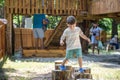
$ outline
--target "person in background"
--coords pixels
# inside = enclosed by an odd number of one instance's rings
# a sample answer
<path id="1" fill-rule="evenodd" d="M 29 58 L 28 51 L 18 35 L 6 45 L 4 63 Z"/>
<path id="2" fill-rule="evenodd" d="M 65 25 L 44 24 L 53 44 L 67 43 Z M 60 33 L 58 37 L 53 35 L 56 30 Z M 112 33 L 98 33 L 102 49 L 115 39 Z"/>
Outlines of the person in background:
<path id="1" fill-rule="evenodd" d="M 114 35 L 114 36 L 110 41 L 110 45 L 115 46 L 115 49 L 119 49 L 118 36 L 119 35 Z"/>
<path id="2" fill-rule="evenodd" d="M 43 27 L 44 33 L 47 29 L 47 27 L 49 23 L 49 21 L 46 17 L 44 20 L 43 18 Z"/>
<path id="3" fill-rule="evenodd" d="M 92 26 L 90 30 L 91 38 L 92 50 L 93 55 L 94 53 L 95 47 L 97 47 L 98 53 L 99 54 L 98 44 L 98 40 L 100 40 L 100 33 L 102 30 L 98 25 L 96 21 L 94 21 L 93 23 L 92 21 Z"/>
<path id="4" fill-rule="evenodd" d="M 41 49 L 44 49 L 44 40 L 43 42 L 44 34 L 43 25 L 43 21 L 46 17 L 45 18 L 45 14 L 34 14 L 33 19 L 33 33 L 35 40 L 35 46 L 37 50 L 39 47 L 39 41 L 40 43 Z"/>

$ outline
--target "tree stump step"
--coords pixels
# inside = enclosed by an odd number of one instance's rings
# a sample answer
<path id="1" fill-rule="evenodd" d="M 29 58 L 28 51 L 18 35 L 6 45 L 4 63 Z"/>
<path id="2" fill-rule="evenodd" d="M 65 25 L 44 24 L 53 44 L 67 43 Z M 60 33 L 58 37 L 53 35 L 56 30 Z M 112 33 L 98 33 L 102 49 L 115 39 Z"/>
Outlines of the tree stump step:
<path id="1" fill-rule="evenodd" d="M 75 79 L 92 79 L 92 74 L 88 73 L 78 73 L 80 74 L 75 74 Z"/>
<path id="2" fill-rule="evenodd" d="M 57 60 L 54 62 L 56 66 L 57 63 L 58 64 L 62 64 L 63 60 Z M 67 61 L 66 63 L 68 63 Z"/>
<path id="3" fill-rule="evenodd" d="M 53 70 L 52 73 L 52 80 L 70 80 L 71 78 L 71 71 L 69 70 L 62 71 L 60 70 Z"/>
<path id="4" fill-rule="evenodd" d="M 71 72 L 73 68 L 71 67 L 73 66 L 68 65 L 65 65 L 66 69 L 67 70 L 71 70 Z M 56 64 L 55 66 L 55 70 L 60 70 L 60 68 L 59 68 L 61 64 Z"/>
<path id="5" fill-rule="evenodd" d="M 75 79 L 78 80 L 94 80 L 92 79 Z"/>
<path id="6" fill-rule="evenodd" d="M 91 69 L 88 67 L 83 67 L 84 71 L 84 73 L 91 73 Z M 74 74 L 75 73 L 79 73 L 79 67 L 73 67 Z"/>

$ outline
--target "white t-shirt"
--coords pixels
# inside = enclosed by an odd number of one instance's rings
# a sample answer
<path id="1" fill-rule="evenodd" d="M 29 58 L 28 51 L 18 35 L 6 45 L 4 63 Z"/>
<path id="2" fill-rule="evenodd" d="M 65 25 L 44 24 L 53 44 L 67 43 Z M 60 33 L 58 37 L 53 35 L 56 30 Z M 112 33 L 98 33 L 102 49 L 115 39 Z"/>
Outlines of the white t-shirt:
<path id="1" fill-rule="evenodd" d="M 69 27 L 65 29 L 62 36 L 61 35 L 61 40 L 65 40 L 66 39 L 67 50 L 75 49 L 80 48 L 81 48 L 80 37 L 83 33 L 81 29 L 79 27 L 75 27 L 74 30 L 71 30 Z"/>
<path id="2" fill-rule="evenodd" d="M 25 28 L 32 28 L 33 23 L 31 18 L 25 18 Z"/>

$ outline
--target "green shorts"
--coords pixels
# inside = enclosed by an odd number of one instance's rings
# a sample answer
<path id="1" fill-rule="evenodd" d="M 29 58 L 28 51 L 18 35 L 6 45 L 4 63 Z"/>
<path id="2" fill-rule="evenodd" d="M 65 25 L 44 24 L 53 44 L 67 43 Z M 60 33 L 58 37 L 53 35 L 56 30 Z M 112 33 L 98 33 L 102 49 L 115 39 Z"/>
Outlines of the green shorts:
<path id="1" fill-rule="evenodd" d="M 83 49 L 79 48 L 78 49 L 66 50 L 66 59 L 72 58 L 76 56 L 77 58 L 82 57 L 82 50 Z"/>

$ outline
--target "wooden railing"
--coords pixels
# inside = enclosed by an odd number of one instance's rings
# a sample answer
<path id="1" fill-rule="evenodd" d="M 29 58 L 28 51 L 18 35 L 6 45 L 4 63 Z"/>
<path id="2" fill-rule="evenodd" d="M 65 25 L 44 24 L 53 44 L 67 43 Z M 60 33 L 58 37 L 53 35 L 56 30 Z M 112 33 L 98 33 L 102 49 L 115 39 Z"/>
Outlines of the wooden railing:
<path id="1" fill-rule="evenodd" d="M 39 13 L 43 13 L 53 15 L 80 15 L 81 11 L 86 11 L 87 9 L 87 0 L 5 0 L 5 4 L 6 10 L 7 13 L 20 14 L 26 14 L 24 15 Z"/>
<path id="2" fill-rule="evenodd" d="M 1 21 L 0 24 L 0 58 L 4 56 L 3 55 L 5 54 L 5 26 Z"/>
<path id="3" fill-rule="evenodd" d="M 120 14 L 120 10 L 119 6 L 120 4 L 120 0 L 93 0 L 90 5 L 91 5 L 91 9 L 90 13 L 94 15 L 106 14 L 117 13 L 119 12 Z"/>

